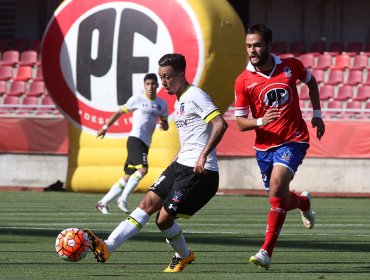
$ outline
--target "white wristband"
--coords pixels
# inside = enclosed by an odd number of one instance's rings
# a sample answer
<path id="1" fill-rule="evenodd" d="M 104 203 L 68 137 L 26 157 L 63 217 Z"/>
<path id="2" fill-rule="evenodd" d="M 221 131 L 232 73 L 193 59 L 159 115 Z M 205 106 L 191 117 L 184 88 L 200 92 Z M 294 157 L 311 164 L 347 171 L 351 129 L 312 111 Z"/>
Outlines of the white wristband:
<path id="1" fill-rule="evenodd" d="M 321 110 L 313 110 L 313 118 L 317 117 L 320 118 L 321 118 Z"/>
<path id="2" fill-rule="evenodd" d="M 257 121 L 256 125 L 258 126 L 258 127 L 263 125 L 263 121 L 262 118 L 258 118 Z"/>
<path id="3" fill-rule="evenodd" d="M 108 128 L 108 126 L 106 124 L 102 126 L 102 129 L 107 130 Z"/>

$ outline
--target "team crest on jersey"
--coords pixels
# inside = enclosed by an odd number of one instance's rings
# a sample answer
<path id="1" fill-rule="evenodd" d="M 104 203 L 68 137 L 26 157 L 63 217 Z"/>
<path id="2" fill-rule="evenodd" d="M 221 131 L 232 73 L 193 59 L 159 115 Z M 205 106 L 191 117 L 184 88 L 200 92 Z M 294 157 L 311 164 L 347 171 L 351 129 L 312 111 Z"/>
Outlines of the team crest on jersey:
<path id="1" fill-rule="evenodd" d="M 290 67 L 284 67 L 284 73 L 285 77 L 289 78 L 292 77 L 292 72 Z"/>
<path id="2" fill-rule="evenodd" d="M 178 115 L 183 115 L 185 112 L 185 103 L 181 103 L 179 108 Z"/>
<path id="3" fill-rule="evenodd" d="M 291 155 L 291 153 L 289 152 L 285 152 L 281 157 L 282 159 L 286 161 L 290 161 Z"/>
<path id="4" fill-rule="evenodd" d="M 152 109 L 155 109 L 159 111 L 161 110 L 161 106 L 158 104 L 153 104 L 152 107 Z"/>
<path id="5" fill-rule="evenodd" d="M 176 191 L 173 196 L 172 199 L 173 202 L 177 203 L 181 202 L 182 196 L 183 198 L 183 193 L 179 192 L 181 191 Z"/>

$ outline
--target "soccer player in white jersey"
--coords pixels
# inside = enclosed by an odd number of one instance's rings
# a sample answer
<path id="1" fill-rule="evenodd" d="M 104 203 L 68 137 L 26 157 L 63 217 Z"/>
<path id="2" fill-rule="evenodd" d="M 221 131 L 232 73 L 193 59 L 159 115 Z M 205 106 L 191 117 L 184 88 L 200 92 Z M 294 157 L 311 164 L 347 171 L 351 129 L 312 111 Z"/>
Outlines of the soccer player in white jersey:
<path id="1" fill-rule="evenodd" d="M 125 174 L 113 185 L 109 191 L 96 205 L 96 209 L 103 214 L 110 214 L 108 205 L 112 200 L 117 199 L 117 206 L 124 212 L 129 213 L 128 204 L 128 198 L 140 181 L 148 173 L 148 163 L 147 158 L 154 130 L 159 119 L 160 130 L 168 130 L 169 126 L 167 121 L 168 115 L 167 105 L 166 101 L 156 96 L 158 86 L 158 80 L 156 74 L 150 73 L 145 75 L 144 80 L 144 89 L 145 91 L 143 95 L 135 95 L 129 98 L 127 102 L 115 113 L 111 116 L 107 123 L 98 131 L 97 136 L 103 138 L 109 127 L 117 121 L 121 115 L 129 112 L 133 112 L 133 122 L 132 129 L 127 140 L 127 158 L 124 167 Z"/>
<path id="2" fill-rule="evenodd" d="M 159 74 L 163 86 L 168 94 L 177 96 L 174 115 L 180 138 L 180 150 L 176 158 L 165 170 L 150 188 L 136 209 L 109 235 L 108 239 L 104 241 L 96 236 L 90 229 L 85 229 L 90 241 L 90 246 L 99 263 L 107 261 L 113 251 L 119 246 L 139 232 L 145 225 L 152 214 L 156 213 L 156 224 L 163 234 L 167 242 L 173 249 L 175 253 L 170 263 L 164 272 L 181 272 L 186 265 L 194 261 L 194 253 L 188 247 L 181 229 L 174 219 L 181 217 L 189 218 L 204 206 L 217 193 L 219 182 L 219 177 L 217 160 L 215 148 L 222 138 L 228 126 L 217 107 L 213 103 L 210 96 L 197 87 L 188 83 L 185 76 L 186 62 L 184 56 L 179 54 L 166 54 L 159 61 Z"/>

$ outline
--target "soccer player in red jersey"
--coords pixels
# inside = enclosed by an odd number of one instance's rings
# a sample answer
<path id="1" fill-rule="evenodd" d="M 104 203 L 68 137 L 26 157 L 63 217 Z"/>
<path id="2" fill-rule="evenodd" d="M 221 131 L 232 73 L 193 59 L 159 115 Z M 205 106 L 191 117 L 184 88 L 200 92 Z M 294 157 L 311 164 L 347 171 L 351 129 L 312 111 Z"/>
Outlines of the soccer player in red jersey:
<path id="1" fill-rule="evenodd" d="M 257 160 L 266 189 L 269 193 L 270 209 L 268 214 L 265 240 L 260 250 L 249 259 L 251 263 L 263 268 L 268 269 L 270 265 L 273 251 L 286 216 L 286 212 L 297 208 L 300 209 L 303 223 L 306 228 L 312 228 L 314 224 L 314 213 L 311 208 L 311 195 L 308 191 L 298 195 L 289 190 L 289 185 L 298 167 L 302 163 L 309 145 L 309 134 L 299 106 L 299 98 L 296 83 L 298 79 L 307 84 L 313 109 L 312 125 L 317 131 L 316 135 L 319 140 L 324 134 L 326 128 L 322 119 L 318 86 L 315 78 L 307 68 L 297 59 L 293 57 L 282 59 L 271 53 L 272 41 L 272 31 L 264 25 L 255 25 L 247 28 L 246 47 L 249 58 L 248 66 L 237 78 L 235 84 L 235 111 L 238 127 L 241 131 L 256 130 L 255 147 Z M 247 117 L 250 111 L 253 118 Z"/>

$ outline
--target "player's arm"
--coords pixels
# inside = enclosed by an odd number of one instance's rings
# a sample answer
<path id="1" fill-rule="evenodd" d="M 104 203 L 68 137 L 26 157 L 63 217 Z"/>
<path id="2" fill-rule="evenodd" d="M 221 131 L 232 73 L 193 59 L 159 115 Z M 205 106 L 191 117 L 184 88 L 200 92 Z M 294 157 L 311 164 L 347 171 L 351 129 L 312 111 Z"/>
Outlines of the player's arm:
<path id="1" fill-rule="evenodd" d="M 306 83 L 309 89 L 309 95 L 313 110 L 313 117 L 311 121 L 312 127 L 317 128 L 317 138 L 320 140 L 323 135 L 324 135 L 325 131 L 325 125 L 321 117 L 321 112 L 320 97 L 319 90 L 315 77 L 312 75 L 309 81 Z"/>
<path id="2" fill-rule="evenodd" d="M 246 131 L 253 130 L 261 126 L 264 126 L 274 121 L 279 118 L 280 114 L 280 111 L 276 108 L 272 108 L 268 110 L 267 110 L 263 116 L 263 117 L 255 119 L 251 118 L 248 118 L 248 115 L 244 116 L 237 116 L 236 119 L 238 127 L 240 131 Z"/>
<path id="3" fill-rule="evenodd" d="M 159 126 L 161 127 L 158 127 L 162 130 L 167 131 L 169 129 L 168 118 L 169 117 L 161 117 L 160 119 Z"/>
<path id="4" fill-rule="evenodd" d="M 211 131 L 208 140 L 199 156 L 194 168 L 194 172 L 197 173 L 206 173 L 206 171 L 204 167 L 205 163 L 206 163 L 208 154 L 214 149 L 221 140 L 224 134 L 228 127 L 228 125 L 219 111 L 218 110 L 213 113 L 217 114 L 212 118 L 208 119 L 208 121 L 206 117 L 206 121 L 208 124 L 208 126 L 211 126 Z"/>
<path id="5" fill-rule="evenodd" d="M 125 113 L 129 112 L 129 110 L 124 106 L 122 106 L 119 110 L 110 117 L 106 124 L 101 127 L 101 128 L 97 133 L 97 137 L 105 138 L 104 137 L 109 127 L 115 123 L 120 117 L 122 115 Z"/>

